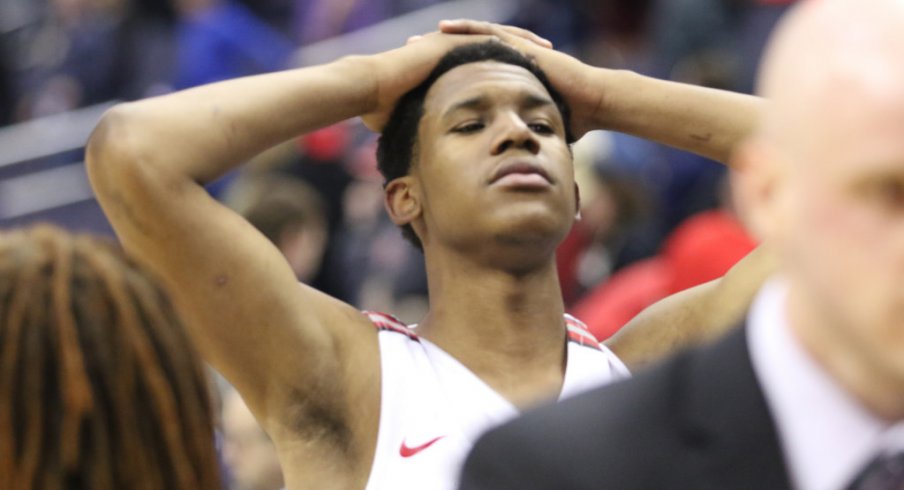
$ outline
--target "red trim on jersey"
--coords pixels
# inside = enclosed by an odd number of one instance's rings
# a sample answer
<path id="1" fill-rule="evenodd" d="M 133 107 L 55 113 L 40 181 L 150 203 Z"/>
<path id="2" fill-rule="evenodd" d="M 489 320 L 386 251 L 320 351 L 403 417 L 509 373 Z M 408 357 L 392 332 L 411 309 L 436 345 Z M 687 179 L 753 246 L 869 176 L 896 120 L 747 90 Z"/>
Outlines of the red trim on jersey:
<path id="1" fill-rule="evenodd" d="M 401 321 L 392 315 L 386 313 L 365 311 L 363 313 L 367 316 L 378 330 L 382 330 L 391 331 L 405 335 L 414 341 L 420 341 L 416 333 Z M 568 340 L 584 346 L 598 350 L 602 350 L 599 342 L 589 331 L 584 323 L 570 315 L 566 314 L 565 319 Z"/>
<path id="2" fill-rule="evenodd" d="M 580 345 L 592 348 L 598 350 L 602 350 L 599 342 L 589 331 L 586 325 L 576 318 L 566 313 L 565 319 L 568 336 L 568 340 L 579 344 Z"/>
<path id="3" fill-rule="evenodd" d="M 411 340 L 419 341 L 418 337 L 409 327 L 392 315 L 379 312 L 364 311 L 363 313 L 368 316 L 368 317 L 378 330 L 392 331 L 398 333 L 408 336 Z"/>

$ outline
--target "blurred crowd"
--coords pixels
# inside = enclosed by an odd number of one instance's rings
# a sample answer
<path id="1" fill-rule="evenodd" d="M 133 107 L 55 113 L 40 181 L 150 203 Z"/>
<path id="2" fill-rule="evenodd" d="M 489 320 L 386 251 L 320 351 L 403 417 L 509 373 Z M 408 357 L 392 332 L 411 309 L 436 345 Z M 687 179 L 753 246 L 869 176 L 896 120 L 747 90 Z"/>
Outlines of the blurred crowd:
<path id="1" fill-rule="evenodd" d="M 0 123 L 18 122 L 112 99 L 134 99 L 225 79 L 289 67 L 295 49 L 435 3 L 431 0 L 336 1 L 296 0 L 45 0 L 41 1 L 3 0 L 0 37 Z M 720 88 L 750 92 L 753 69 L 767 32 L 790 1 L 744 0 L 644 0 L 570 1 L 524 0 L 515 17 L 505 22 L 527 27 L 591 63 Z M 677 225 L 699 211 L 722 207 L 729 190 L 724 187 L 724 168 L 703 159 L 624 135 L 597 134 L 582 154 L 585 219 L 564 245 L 560 259 L 563 288 L 571 305 L 628 264 L 656 255 Z M 313 221 L 327 226 L 322 259 L 307 274 L 314 285 L 341 299 L 366 307 L 400 310 L 403 319 L 417 318 L 418 298 L 424 294 L 423 271 L 382 214 L 372 152 L 374 137 L 356 125 L 343 125 L 309 135 L 269 156 L 247 174 L 278 171 L 313 187 L 320 216 Z M 226 199 L 239 186 L 235 175 L 210 190 Z M 717 277 L 723 271 L 715 270 L 701 280 Z M 291 248 L 286 237 L 272 236 L 287 243 L 280 248 Z"/>
<path id="2" fill-rule="evenodd" d="M 0 124 L 10 124 L 115 99 L 130 100 L 230 78 L 288 68 L 297 49 L 436 3 L 440 0 L 4 0 L 0 5 Z M 724 168 L 705 159 L 625 135 L 600 132 L 582 140 L 577 153 L 582 192 L 583 219 L 560 249 L 559 265 L 565 300 L 587 319 L 600 338 L 605 338 L 652 300 L 718 276 L 753 246 L 730 216 Z M 211 193 L 233 204 L 268 234 L 295 265 L 299 278 L 336 297 L 364 308 L 394 311 L 404 320 L 415 320 L 423 312 L 426 285 L 422 265 L 385 216 L 373 152 L 376 137 L 357 124 L 344 124 L 302 137 L 260 158 L 240 175 L 232 175 L 210 187 Z M 752 91 L 752 72 L 769 29 L 792 0 L 569 0 L 522 0 L 514 18 L 503 21 L 528 28 L 582 59 L 600 66 L 629 69 L 654 76 L 744 92 Z M 700 212 L 716 209 L 703 226 L 689 224 L 679 234 L 678 225 Z M 716 250 L 723 260 L 705 260 Z"/>
<path id="3" fill-rule="evenodd" d="M 0 0 L 0 127 L 115 99 L 130 100 L 240 76 L 288 68 L 296 49 L 437 3 L 441 0 Z M 616 133 L 593 133 L 580 142 L 575 152 L 582 197 L 582 219 L 559 250 L 559 272 L 567 303 L 602 341 L 647 305 L 667 295 L 720 276 L 755 245 L 733 218 L 724 167 L 699 157 Z M 357 123 L 344 123 L 290 141 L 257 158 L 241 172 L 211 186 L 209 191 L 239 211 L 282 251 L 300 279 L 333 296 L 364 309 L 391 311 L 407 322 L 419 319 L 426 307 L 426 282 L 422 261 L 383 212 L 383 195 L 374 155 L 376 137 Z M 514 18 L 502 22 L 526 27 L 589 63 L 714 87 L 749 92 L 762 45 L 777 18 L 794 0 L 523 0 Z M 224 453 L 237 487 L 275 490 L 282 485 L 277 465 L 261 462 L 276 455 L 234 392 L 224 395 Z M 241 461 L 253 461 L 252 471 L 243 467 Z"/>

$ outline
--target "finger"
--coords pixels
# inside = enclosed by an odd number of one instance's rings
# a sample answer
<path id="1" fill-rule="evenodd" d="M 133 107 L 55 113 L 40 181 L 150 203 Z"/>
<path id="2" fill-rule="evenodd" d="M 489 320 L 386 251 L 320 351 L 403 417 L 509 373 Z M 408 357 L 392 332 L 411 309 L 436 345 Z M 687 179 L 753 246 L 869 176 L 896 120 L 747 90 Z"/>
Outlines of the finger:
<path id="1" fill-rule="evenodd" d="M 471 20 L 469 19 L 456 19 L 452 20 L 442 20 L 439 24 L 439 28 L 441 32 L 453 34 L 490 34 L 492 31 L 492 26 L 489 22 Z"/>
<path id="2" fill-rule="evenodd" d="M 552 42 L 528 30 L 514 26 L 502 25 L 497 26 L 506 32 L 530 41 L 541 46 L 548 48 L 552 48 L 553 46 Z"/>
<path id="3" fill-rule="evenodd" d="M 451 41 L 452 45 L 477 43 L 490 41 L 503 42 L 503 40 L 499 35 L 491 33 L 469 33 L 465 34 L 461 33 L 450 33 L 434 31 L 426 34 L 411 36 L 406 45 L 416 44 L 422 41 L 428 41 L 442 43 L 448 43 Z"/>
<path id="4" fill-rule="evenodd" d="M 529 30 L 513 26 L 501 25 L 483 21 L 479 21 L 467 19 L 457 19 L 453 20 L 442 20 L 439 25 L 441 31 L 446 33 L 463 34 L 493 34 L 505 39 L 507 35 L 514 36 L 526 40 L 543 47 L 552 48 L 552 43 L 548 40 L 537 35 Z"/>
<path id="5" fill-rule="evenodd" d="M 421 41 L 430 36 L 434 36 L 442 33 L 438 31 L 433 31 L 428 33 L 415 35 L 410 36 L 406 41 L 406 45 Z"/>
<path id="6" fill-rule="evenodd" d="M 439 36 L 444 36 L 447 34 L 439 31 L 433 31 L 428 33 L 413 35 L 406 39 L 406 45 L 412 44 L 426 39 L 435 38 Z M 498 40 L 498 36 L 491 36 L 495 38 Z"/>

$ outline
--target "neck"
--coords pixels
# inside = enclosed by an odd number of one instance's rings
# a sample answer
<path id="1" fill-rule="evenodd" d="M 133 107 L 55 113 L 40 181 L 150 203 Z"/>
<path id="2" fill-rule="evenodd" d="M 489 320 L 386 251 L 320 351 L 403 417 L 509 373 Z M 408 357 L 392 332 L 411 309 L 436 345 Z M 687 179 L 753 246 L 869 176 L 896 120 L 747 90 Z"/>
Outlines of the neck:
<path id="1" fill-rule="evenodd" d="M 565 352 L 564 306 L 553 256 L 533 270 L 515 272 L 476 263 L 461 257 L 427 256 L 427 272 L 430 297 L 430 311 L 418 328 L 419 334 L 442 348 L 499 392 L 517 405 L 525 405 L 557 395 L 564 376 Z"/>
<path id="2" fill-rule="evenodd" d="M 854 326 L 844 325 L 845 320 L 826 308 L 821 308 L 812 296 L 792 280 L 788 300 L 788 313 L 792 332 L 816 361 L 849 393 L 859 400 L 862 405 L 877 417 L 889 422 L 904 420 L 904 380 L 892 373 L 862 345 L 862 341 L 848 334 Z"/>

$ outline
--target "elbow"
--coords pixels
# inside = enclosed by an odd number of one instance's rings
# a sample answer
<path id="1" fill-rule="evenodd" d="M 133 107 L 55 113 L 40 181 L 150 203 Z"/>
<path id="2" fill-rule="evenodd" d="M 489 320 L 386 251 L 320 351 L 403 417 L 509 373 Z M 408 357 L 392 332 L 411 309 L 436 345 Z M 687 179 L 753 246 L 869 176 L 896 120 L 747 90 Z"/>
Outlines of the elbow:
<path id="1" fill-rule="evenodd" d="M 129 109 L 127 104 L 120 104 L 106 111 L 86 142 L 85 152 L 86 166 L 92 171 L 97 172 L 105 170 L 113 163 L 129 159 L 119 158 L 130 150 L 130 142 L 128 137 L 130 122 Z"/>
<path id="2" fill-rule="evenodd" d="M 116 105 L 105 113 L 89 137 L 85 147 L 85 164 L 89 179 L 98 197 L 102 198 L 111 188 L 131 187 L 135 180 L 142 177 L 142 168 L 143 152 L 141 141 L 135 136 L 142 134 L 137 121 L 137 117 L 130 103 Z"/>
<path id="3" fill-rule="evenodd" d="M 106 111 L 88 138 L 88 142 L 85 145 L 85 163 L 89 176 L 98 176 L 109 177 L 113 165 L 132 160 L 125 157 L 129 150 L 129 140 L 127 136 L 129 131 L 128 115 L 129 111 L 126 104 L 120 104 Z M 102 178 L 98 180 L 102 182 L 106 180 Z M 92 178 L 92 183 L 96 180 Z"/>

